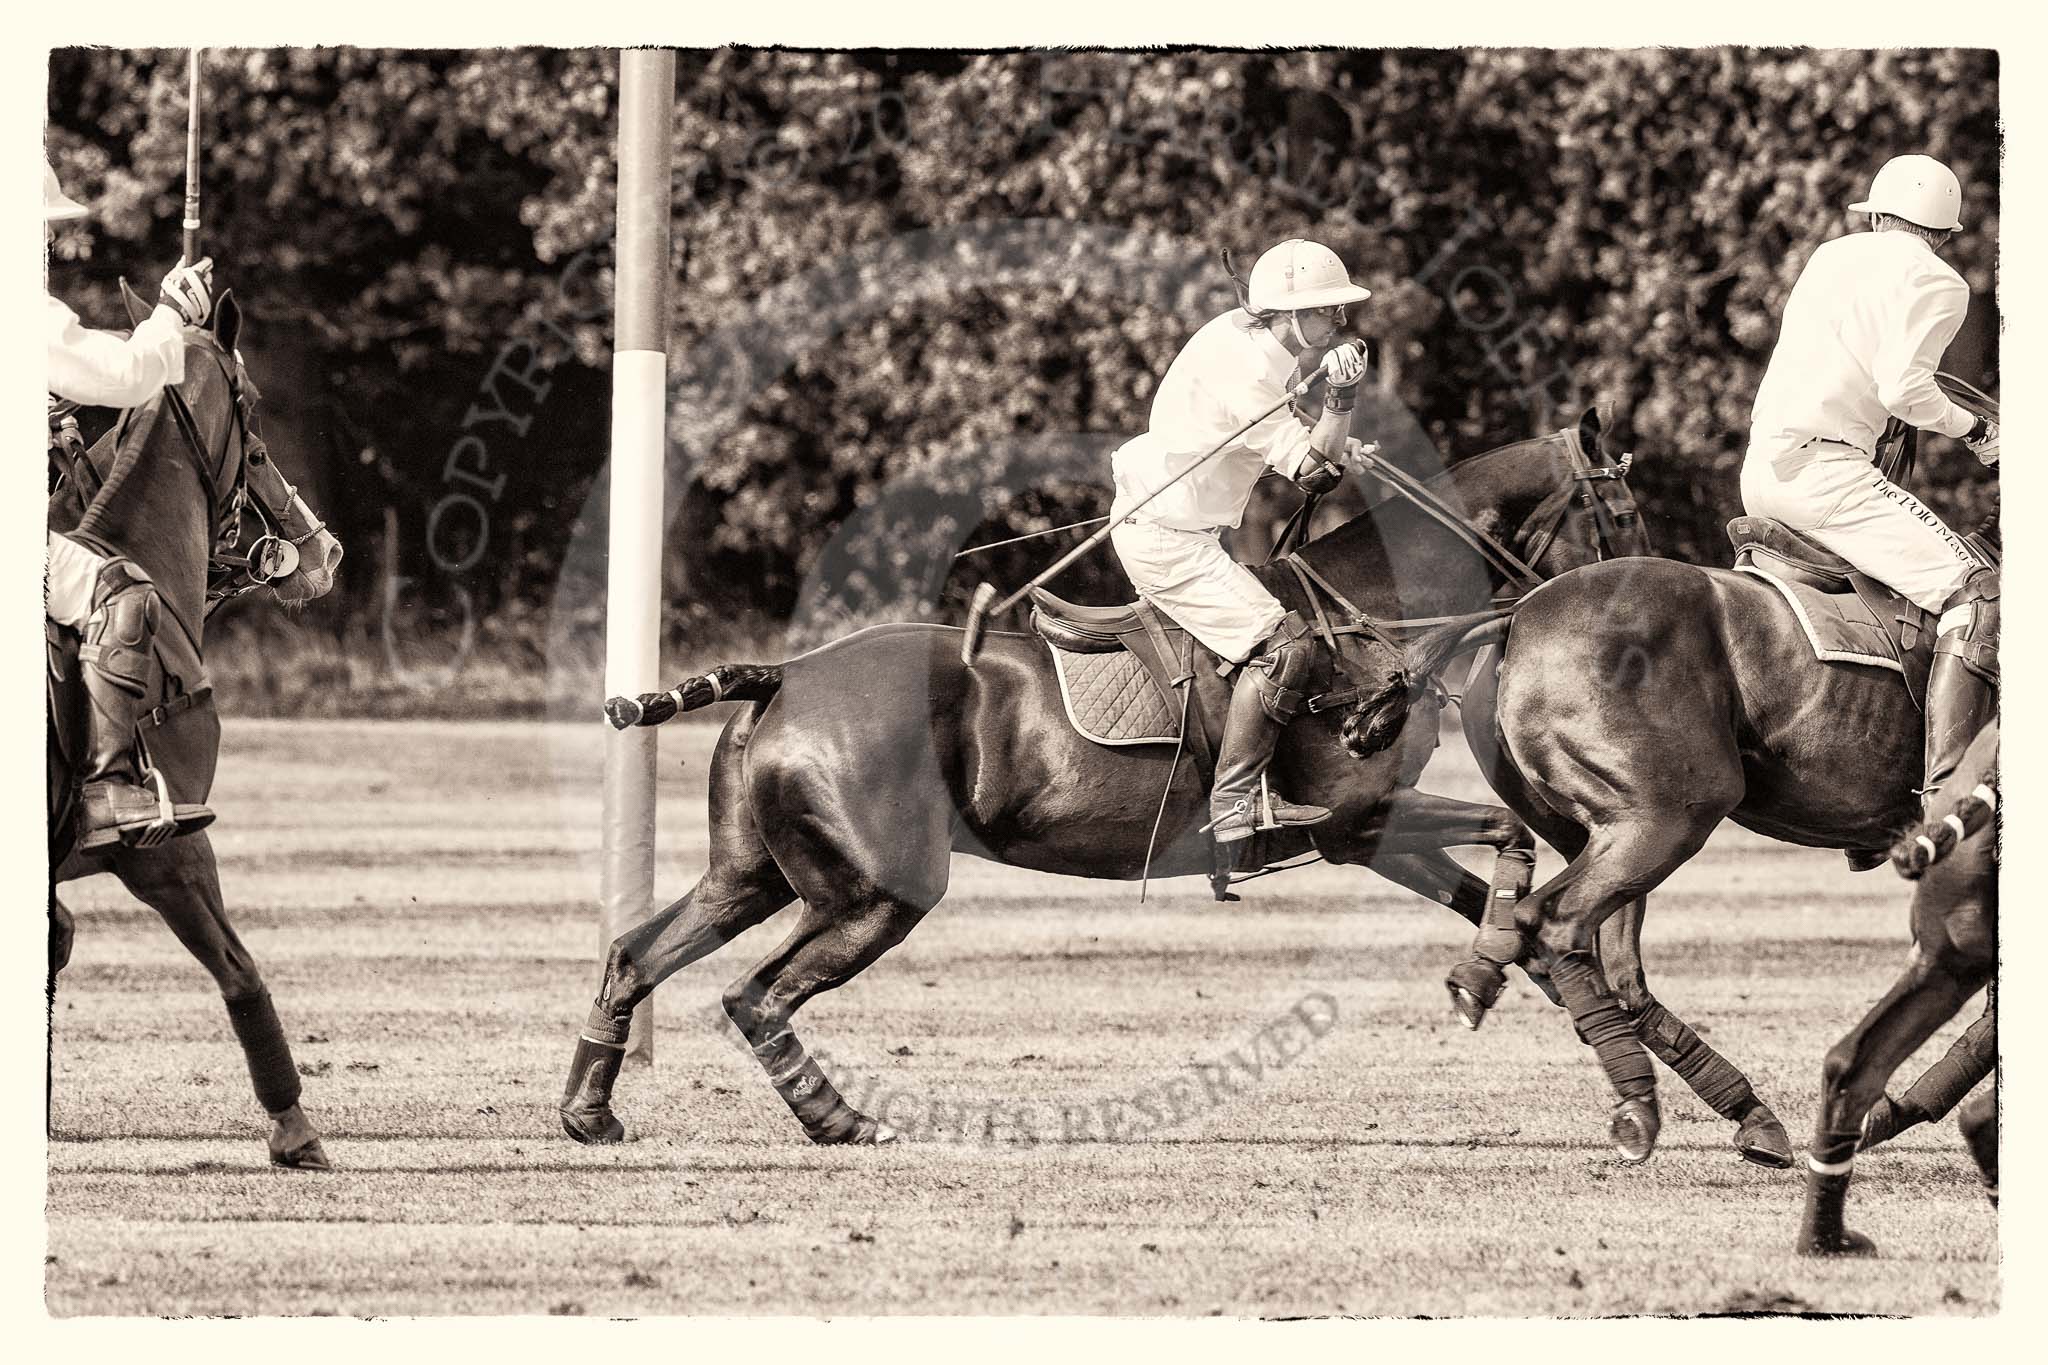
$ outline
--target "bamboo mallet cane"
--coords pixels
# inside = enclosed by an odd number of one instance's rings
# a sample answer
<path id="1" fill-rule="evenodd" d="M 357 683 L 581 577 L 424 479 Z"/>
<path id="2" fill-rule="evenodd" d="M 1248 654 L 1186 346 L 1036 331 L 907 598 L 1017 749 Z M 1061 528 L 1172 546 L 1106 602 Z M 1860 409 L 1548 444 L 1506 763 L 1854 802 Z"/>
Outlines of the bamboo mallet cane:
<path id="1" fill-rule="evenodd" d="M 962 664 L 972 669 L 989 617 L 1011 609 L 1034 588 L 1041 587 L 1108 538 L 1121 519 L 1104 526 L 1016 591 L 997 602 L 997 588 L 985 581 L 978 586 L 971 602 L 961 649 Z M 1230 446 L 1241 436 L 1290 402 L 1304 395 L 1312 384 L 1324 375 L 1320 365 L 1284 394 L 1281 399 L 1249 421 L 1125 513 L 1129 517 Z"/>

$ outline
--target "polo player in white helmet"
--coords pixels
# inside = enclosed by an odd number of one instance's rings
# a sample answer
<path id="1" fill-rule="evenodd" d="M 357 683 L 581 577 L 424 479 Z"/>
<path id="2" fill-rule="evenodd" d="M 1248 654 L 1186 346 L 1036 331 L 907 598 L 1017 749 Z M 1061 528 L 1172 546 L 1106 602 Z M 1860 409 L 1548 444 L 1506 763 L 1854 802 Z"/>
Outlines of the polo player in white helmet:
<path id="1" fill-rule="evenodd" d="M 1790 525 L 1939 617 L 1939 636 L 1927 696 L 1924 791 L 1928 798 L 1952 774 L 1974 734 L 1993 712 L 1998 679 L 1998 574 L 1979 566 L 1962 541 L 1933 512 L 1874 468 L 1874 445 L 1888 418 L 1961 439 L 1988 466 L 1999 458 L 1998 424 L 1958 407 L 1936 384 L 1933 373 L 1964 320 L 1970 293 L 1962 277 L 1936 253 L 1961 226 L 1961 186 L 1947 166 L 1925 155 L 1906 155 L 1889 160 L 1876 174 L 1867 197 L 1848 208 L 1871 215 L 1871 231 L 1830 240 L 1814 252 L 1788 298 L 1778 342 L 1757 396 L 1740 486 L 1746 511 Z"/>
<path id="2" fill-rule="evenodd" d="M 1329 818 L 1327 809 L 1280 800 L 1264 782 L 1283 725 L 1295 716 L 1317 644 L 1306 620 L 1284 608 L 1220 543 L 1222 531 L 1240 525 L 1256 480 L 1270 468 L 1317 494 L 1336 486 L 1367 356 L 1361 343 L 1340 345 L 1320 357 L 1328 385 L 1322 413 L 1311 427 L 1284 406 L 1246 431 L 1230 447 L 1170 487 L 1165 486 L 1252 418 L 1285 398 L 1299 361 L 1331 343 L 1344 324 L 1346 307 L 1371 295 L 1352 281 L 1337 254 L 1315 242 L 1292 238 L 1263 253 L 1250 275 L 1246 305 L 1215 318 L 1198 330 L 1170 365 L 1152 401 L 1149 430 L 1122 445 L 1112 458 L 1115 486 L 1112 543 L 1138 593 L 1223 659 L 1241 665 L 1228 714 L 1211 799 L 1214 838 L 1224 845 L 1248 838 L 1262 823 L 1305 827 Z M 1134 514 L 1131 510 L 1163 486 L 1166 490 Z M 1264 793 L 1268 821 L 1260 821 L 1259 794 Z"/>
<path id="3" fill-rule="evenodd" d="M 143 786 L 135 747 L 159 605 L 154 585 L 137 564 L 111 551 L 53 531 L 48 534 L 46 612 L 50 619 L 83 635 L 78 657 L 90 706 L 78 846 L 88 850 L 118 843 L 133 843 L 162 821 L 158 797 Z M 188 266 L 182 261 L 162 280 L 160 304 L 127 338 L 83 328 L 75 312 L 46 292 L 45 317 L 48 391 L 57 398 L 84 405 L 126 408 L 140 405 L 184 377 L 183 327 L 202 325 L 211 313 L 210 259 Z M 88 210 L 64 194 L 53 169 L 46 163 L 43 181 L 46 245 L 56 223 L 88 217 Z M 189 833 L 212 821 L 212 812 L 199 804 L 178 804 L 174 810 L 173 833 Z"/>

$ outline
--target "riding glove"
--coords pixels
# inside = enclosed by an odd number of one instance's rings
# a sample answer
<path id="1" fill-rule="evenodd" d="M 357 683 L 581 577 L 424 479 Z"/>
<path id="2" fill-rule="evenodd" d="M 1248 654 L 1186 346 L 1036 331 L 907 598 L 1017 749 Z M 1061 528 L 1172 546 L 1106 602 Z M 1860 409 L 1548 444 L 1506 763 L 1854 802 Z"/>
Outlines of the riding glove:
<path id="1" fill-rule="evenodd" d="M 182 260 L 165 276 L 161 284 L 160 303 L 173 308 L 190 326 L 203 326 L 211 315 L 212 303 L 210 275 L 213 263 L 210 258 L 204 258 L 190 266 Z"/>
<path id="2" fill-rule="evenodd" d="M 1964 438 L 1966 444 L 1982 463 L 1988 466 L 1995 465 L 1999 458 L 1999 423 L 1980 416 L 1976 425 Z"/>
<path id="3" fill-rule="evenodd" d="M 1365 345 L 1360 342 L 1350 342 L 1329 351 L 1324 357 L 1322 369 L 1332 389 L 1352 389 L 1364 378 L 1367 358 Z"/>

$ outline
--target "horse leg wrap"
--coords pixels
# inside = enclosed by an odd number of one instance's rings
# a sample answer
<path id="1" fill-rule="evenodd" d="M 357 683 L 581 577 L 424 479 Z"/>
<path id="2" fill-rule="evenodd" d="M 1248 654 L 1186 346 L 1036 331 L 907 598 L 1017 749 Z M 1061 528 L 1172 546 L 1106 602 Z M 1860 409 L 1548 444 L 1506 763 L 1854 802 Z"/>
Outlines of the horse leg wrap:
<path id="1" fill-rule="evenodd" d="M 1849 1239 L 1845 1229 L 1846 1197 L 1850 1186 L 1857 1134 L 1817 1133 L 1809 1155 L 1806 1199 L 1797 1249 L 1806 1254 L 1838 1252 L 1845 1249 Z"/>
<path id="2" fill-rule="evenodd" d="M 1571 952 L 1552 963 L 1551 976 L 1569 1011 L 1579 1038 L 1593 1049 L 1620 1099 L 1652 1099 L 1655 1087 L 1651 1061 L 1635 1031 L 1633 1023 L 1601 979 L 1597 962 L 1586 952 Z"/>
<path id="3" fill-rule="evenodd" d="M 1487 901 L 1473 947 L 1474 955 L 1506 968 L 1521 960 L 1526 950 L 1525 936 L 1516 919 L 1517 905 L 1528 894 L 1533 880 L 1534 856 L 1530 850 L 1509 847 L 1497 855 Z"/>
<path id="4" fill-rule="evenodd" d="M 1940 1122 L 1990 1073 L 1997 1059 L 1996 1018 L 1988 1013 L 1975 1021 L 1944 1055 L 1893 1102 L 1901 1112 L 1899 1130 L 1921 1123 Z"/>
<path id="5" fill-rule="evenodd" d="M 632 1010 L 616 1015 L 600 1001 L 593 1004 L 585 1023 L 582 1038 L 591 1043 L 617 1050 L 623 1050 L 627 1047 L 631 1024 Z"/>
<path id="6" fill-rule="evenodd" d="M 853 1134 L 860 1117 L 850 1108 L 792 1032 L 784 1029 L 751 1049 L 772 1083 L 813 1141 L 825 1142 L 840 1141 Z"/>
<path id="7" fill-rule="evenodd" d="M 1740 1122 L 1758 1099 L 1745 1075 L 1704 1042 L 1683 1022 L 1653 999 L 1634 1017 L 1642 1040 L 1656 1056 L 1682 1078 L 1697 1095 L 1724 1118 Z"/>
<path id="8" fill-rule="evenodd" d="M 267 990 L 252 995 L 224 1000 L 232 1026 L 243 1051 L 257 1098 L 267 1113 L 278 1114 L 299 1103 L 302 1089 L 289 1046 Z"/>

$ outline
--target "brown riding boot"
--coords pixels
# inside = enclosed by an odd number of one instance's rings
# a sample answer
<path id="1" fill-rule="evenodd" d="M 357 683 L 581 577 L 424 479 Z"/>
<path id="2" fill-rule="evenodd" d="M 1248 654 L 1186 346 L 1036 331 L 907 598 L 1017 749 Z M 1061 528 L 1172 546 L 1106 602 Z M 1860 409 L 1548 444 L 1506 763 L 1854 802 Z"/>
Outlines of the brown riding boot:
<path id="1" fill-rule="evenodd" d="M 144 704 L 157 611 L 157 597 L 150 579 L 129 561 L 114 558 L 100 573 L 78 656 L 88 701 L 88 731 L 81 797 L 79 848 L 89 851 L 118 843 L 143 848 L 204 827 L 215 818 L 204 805 L 172 803 L 161 775 L 151 771 L 147 785 L 136 757 L 136 735 Z"/>
<path id="2" fill-rule="evenodd" d="M 1955 772 L 1973 738 L 1996 714 L 1998 678 L 1999 608 L 1999 575 L 1994 569 L 1978 570 L 1950 599 L 1941 616 L 1944 629 L 1936 643 L 1927 686 L 1925 726 L 1923 812 L 1931 810 L 1938 791 Z"/>
<path id="3" fill-rule="evenodd" d="M 1293 718 L 1303 698 L 1307 676 L 1314 663 L 1315 642 L 1301 618 L 1290 612 L 1279 631 L 1266 642 L 1266 652 L 1247 661 L 1236 680 L 1225 724 L 1211 797 L 1211 833 L 1218 844 L 1236 843 L 1262 828 L 1311 826 L 1329 818 L 1327 808 L 1290 802 L 1273 793 L 1263 779 L 1270 765 L 1284 724 Z"/>

